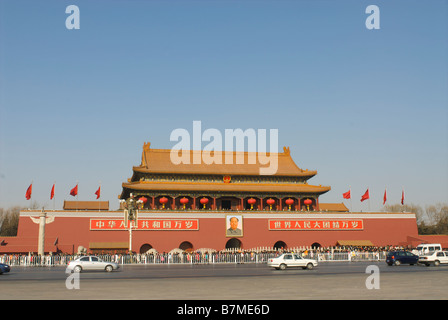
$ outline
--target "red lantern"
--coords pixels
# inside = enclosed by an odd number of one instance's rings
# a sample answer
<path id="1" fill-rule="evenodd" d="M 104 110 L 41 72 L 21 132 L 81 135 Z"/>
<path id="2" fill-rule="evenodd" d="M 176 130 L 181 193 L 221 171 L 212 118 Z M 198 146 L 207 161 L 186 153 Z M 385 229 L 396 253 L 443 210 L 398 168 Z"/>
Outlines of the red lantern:
<path id="1" fill-rule="evenodd" d="M 304 202 L 305 205 L 311 205 L 312 204 L 312 200 L 310 199 L 305 199 Z"/>
<path id="2" fill-rule="evenodd" d="M 165 204 L 168 202 L 168 198 L 164 197 L 163 197 L 159 199 L 159 201 L 163 206 L 162 205 L 163 210 L 165 208 Z"/>
<path id="3" fill-rule="evenodd" d="M 307 206 L 307 210 L 309 211 L 309 206 L 312 204 L 312 200 L 310 199 L 306 199 L 302 202 Z"/>
<path id="4" fill-rule="evenodd" d="M 285 203 L 289 206 L 289 210 L 291 210 L 291 205 L 295 204 L 294 203 L 294 200 L 290 198 L 289 198 L 285 200 Z"/>
<path id="5" fill-rule="evenodd" d="M 253 209 L 253 205 L 256 203 L 256 199 L 252 198 L 251 198 L 247 200 L 248 204 L 252 205 L 251 206 L 251 211 Z"/>
<path id="6" fill-rule="evenodd" d="M 204 197 L 205 198 L 200 199 L 200 203 L 203 204 L 203 208 L 205 209 L 206 205 L 209 201 L 209 199 Z"/>
<path id="7" fill-rule="evenodd" d="M 147 202 L 147 198 L 143 197 L 141 197 L 137 200 L 141 203 L 141 207 L 139 204 L 139 208 L 142 209 L 146 203 Z"/>
<path id="8" fill-rule="evenodd" d="M 183 209 L 185 209 L 185 206 L 189 201 L 190 200 L 184 197 L 180 199 L 180 203 L 183 204 Z"/>
<path id="9" fill-rule="evenodd" d="M 270 210 L 272 210 L 272 206 L 275 202 L 275 200 L 271 198 L 269 198 L 266 202 L 269 206 L 270 204 Z"/>
<path id="10" fill-rule="evenodd" d="M 145 204 L 146 204 L 148 199 L 145 197 L 140 197 L 139 200 L 143 202 Z"/>

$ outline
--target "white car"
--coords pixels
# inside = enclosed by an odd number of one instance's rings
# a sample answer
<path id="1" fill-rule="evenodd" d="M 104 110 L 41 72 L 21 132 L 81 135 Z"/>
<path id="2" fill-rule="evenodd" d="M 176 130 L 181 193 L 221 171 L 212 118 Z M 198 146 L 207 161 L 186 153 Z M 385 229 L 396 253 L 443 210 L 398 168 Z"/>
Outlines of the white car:
<path id="1" fill-rule="evenodd" d="M 434 251 L 436 252 L 432 252 L 419 256 L 418 262 L 426 265 L 427 266 L 434 264 L 435 266 L 439 266 L 441 264 L 448 264 L 448 251 Z"/>
<path id="2" fill-rule="evenodd" d="M 95 256 L 83 256 L 71 261 L 70 261 L 67 267 L 67 270 L 72 270 L 75 272 L 80 272 L 86 270 L 104 270 L 110 272 L 119 268 L 119 264 L 112 262 L 106 262 Z"/>
<path id="3" fill-rule="evenodd" d="M 306 259 L 301 256 L 302 255 L 290 253 L 284 253 L 278 257 L 269 259 L 267 263 L 269 267 L 272 267 L 276 269 L 284 270 L 290 267 L 301 267 L 304 269 L 312 269 L 318 265 L 318 261 L 311 259 Z"/>

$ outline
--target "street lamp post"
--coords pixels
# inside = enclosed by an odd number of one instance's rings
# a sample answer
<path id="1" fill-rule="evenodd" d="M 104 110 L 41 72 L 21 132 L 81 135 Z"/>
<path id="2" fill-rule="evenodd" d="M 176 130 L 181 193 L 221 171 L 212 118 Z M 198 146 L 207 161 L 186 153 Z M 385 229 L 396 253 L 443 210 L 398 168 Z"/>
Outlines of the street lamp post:
<path id="1" fill-rule="evenodd" d="M 135 200 L 133 194 L 131 193 L 129 198 L 126 200 L 121 200 L 119 201 L 123 204 L 124 210 L 124 219 L 125 223 L 128 227 L 129 233 L 129 251 L 131 254 L 132 250 L 132 229 L 137 227 L 138 211 L 138 205 L 144 201 L 139 200 Z"/>

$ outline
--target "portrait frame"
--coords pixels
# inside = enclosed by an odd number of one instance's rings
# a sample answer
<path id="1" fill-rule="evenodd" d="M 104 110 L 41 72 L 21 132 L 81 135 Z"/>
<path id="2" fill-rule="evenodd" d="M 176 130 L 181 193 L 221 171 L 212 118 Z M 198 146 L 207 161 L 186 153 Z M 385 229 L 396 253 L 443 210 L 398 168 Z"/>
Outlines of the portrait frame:
<path id="1" fill-rule="evenodd" d="M 241 214 L 227 214 L 225 218 L 225 236 L 228 237 L 242 237 L 243 235 L 244 224 L 243 223 L 243 215 Z M 234 224 L 232 227 L 232 223 L 235 224 L 235 220 L 234 219 L 231 223 L 232 218 L 236 218 L 237 222 L 236 229 L 231 228 L 236 226 Z"/>

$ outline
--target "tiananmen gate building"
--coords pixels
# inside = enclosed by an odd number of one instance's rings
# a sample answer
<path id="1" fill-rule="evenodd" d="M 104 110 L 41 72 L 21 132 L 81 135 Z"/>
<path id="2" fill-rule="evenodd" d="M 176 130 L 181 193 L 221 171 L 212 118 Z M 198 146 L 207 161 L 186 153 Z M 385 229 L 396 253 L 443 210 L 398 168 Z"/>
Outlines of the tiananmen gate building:
<path id="1" fill-rule="evenodd" d="M 211 163 L 174 164 L 170 157 L 172 150 L 151 148 L 149 143 L 144 143 L 140 165 L 132 167 L 132 176 L 123 184 L 118 198 L 123 201 L 131 198 L 139 201 L 139 211 L 132 233 L 132 251 L 143 253 L 152 248 L 160 252 L 168 252 L 173 249 L 194 250 L 204 248 L 219 250 L 230 248 L 252 249 L 262 247 L 276 248 L 347 245 L 365 245 L 384 246 L 391 245 L 414 246 L 425 241 L 418 234 L 415 213 L 364 212 L 350 212 L 343 203 L 320 203 L 319 197 L 332 189 L 328 186 L 314 185 L 307 183 L 318 172 L 299 168 L 291 157 L 289 148 L 283 148 L 283 153 L 269 154 L 277 158 L 277 172 L 272 175 L 261 175 L 260 171 L 266 164 L 258 153 L 242 152 L 221 152 L 213 155 L 214 159 L 222 159 Z M 39 229 L 39 221 L 45 219 L 45 252 L 76 253 L 80 245 L 90 252 L 125 252 L 129 249 L 130 234 L 123 210 L 110 210 L 107 201 L 65 201 L 63 210 L 46 210 L 46 218 L 39 218 L 41 211 L 25 210 L 20 212 L 18 232 L 16 237 L 1 237 L 0 253 L 20 253 L 37 252 Z M 189 158 L 202 158 L 204 151 L 186 151 Z"/>

